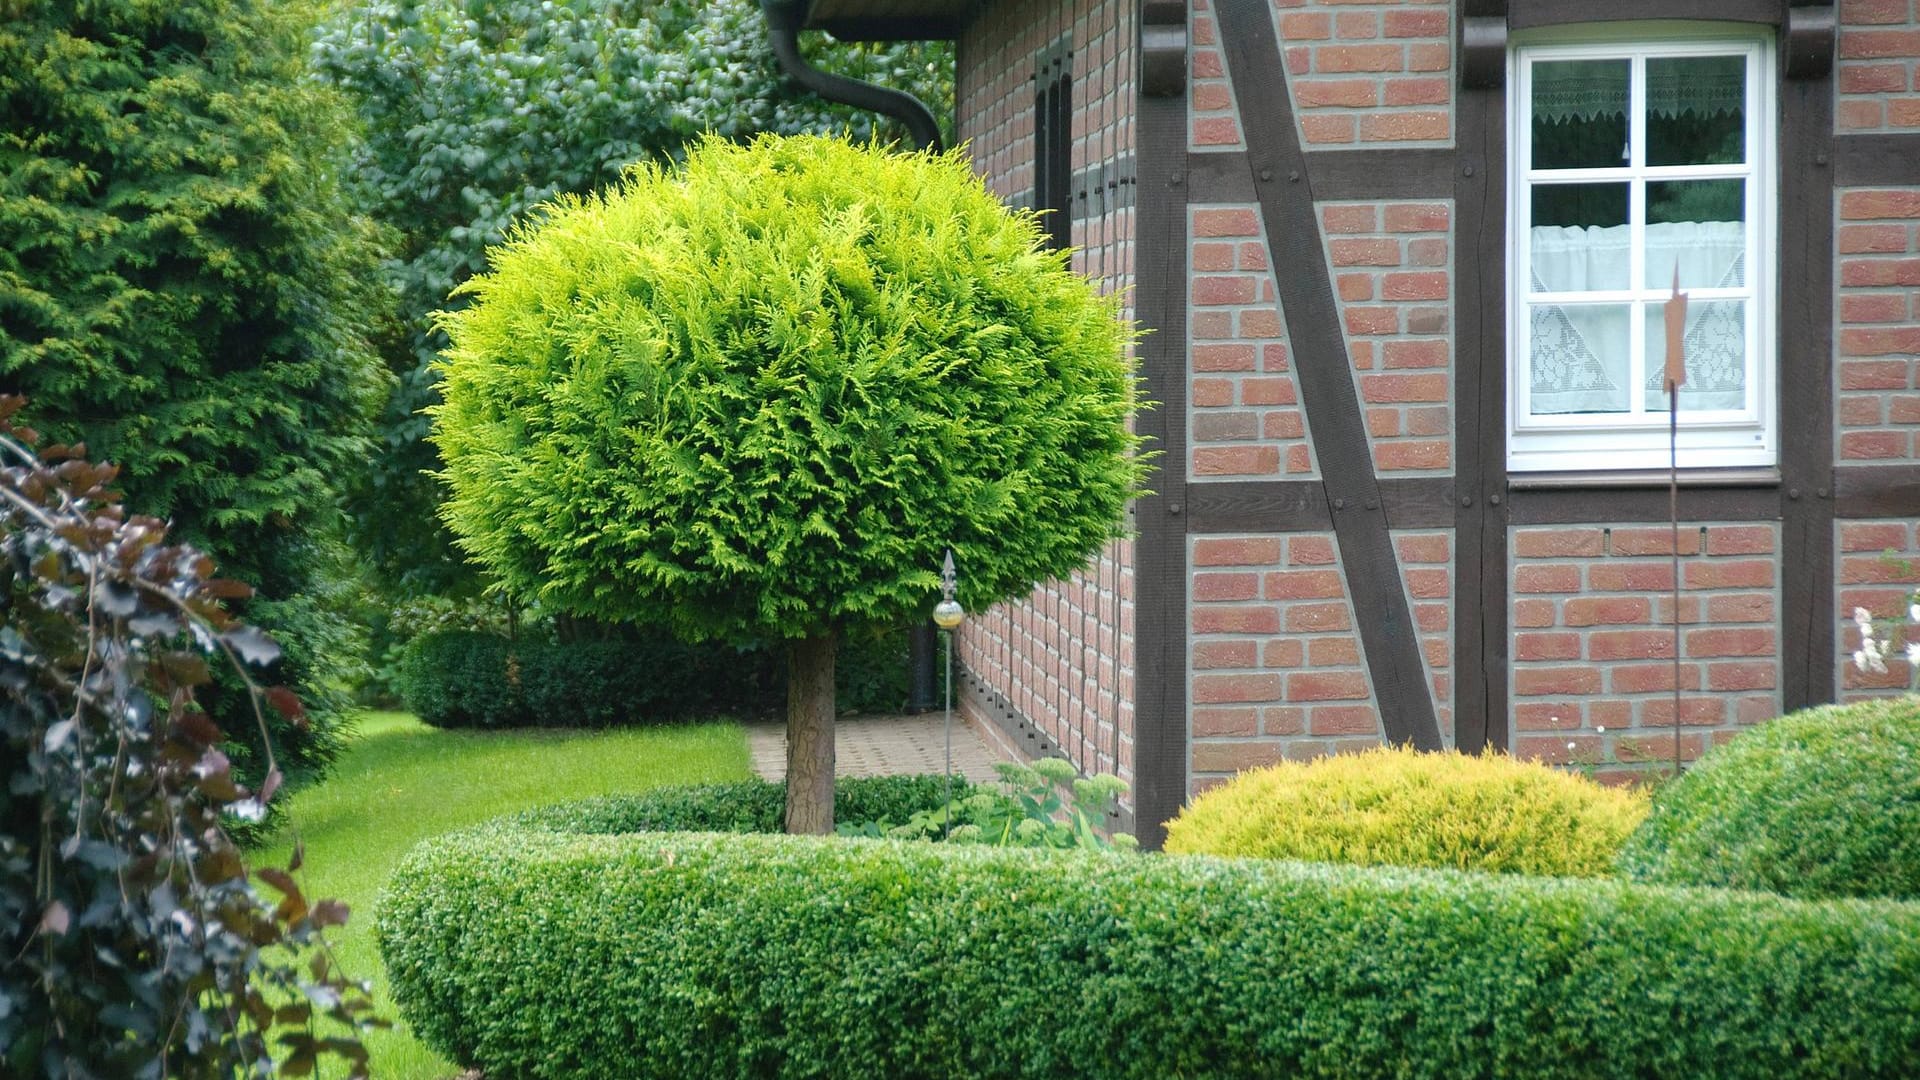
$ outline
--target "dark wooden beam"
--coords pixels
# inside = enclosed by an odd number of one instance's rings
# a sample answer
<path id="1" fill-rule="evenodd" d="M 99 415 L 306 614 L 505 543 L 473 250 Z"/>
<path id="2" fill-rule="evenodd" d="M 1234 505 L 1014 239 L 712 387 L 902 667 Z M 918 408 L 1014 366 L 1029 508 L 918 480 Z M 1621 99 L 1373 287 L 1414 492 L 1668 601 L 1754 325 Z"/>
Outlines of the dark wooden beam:
<path id="1" fill-rule="evenodd" d="M 1834 592 L 1834 418 L 1833 387 L 1834 225 L 1832 152 L 1834 88 L 1831 77 L 1788 79 L 1783 71 L 1777 90 L 1781 108 L 1778 287 L 1780 300 L 1778 334 L 1781 488 L 1781 686 L 1784 709 L 1790 711 L 1834 700 L 1837 607 Z"/>
<path id="2" fill-rule="evenodd" d="M 1842 187 L 1920 184 L 1920 133 L 1856 134 L 1835 136 L 1832 141 L 1832 163 L 1835 186 Z"/>
<path id="3" fill-rule="evenodd" d="M 1144 393 L 1159 405 L 1139 416 L 1138 429 L 1161 454 L 1149 494 L 1136 503 L 1134 752 L 1133 799 L 1137 836 L 1144 847 L 1157 850 L 1164 841 L 1166 823 L 1179 813 L 1187 795 L 1188 683 L 1188 566 L 1185 511 L 1188 458 L 1187 303 L 1187 105 L 1184 81 L 1171 93 L 1141 93 L 1137 99 L 1136 140 L 1139 191 L 1135 222 L 1135 315 L 1146 334 L 1139 347 Z M 1185 13 L 1163 4 L 1143 18 L 1143 35 L 1152 34 L 1160 51 L 1185 50 Z"/>
<path id="4" fill-rule="evenodd" d="M 1669 492 L 1665 486 L 1648 487 L 1512 489 L 1509 493 L 1511 523 L 1515 526 L 1590 523 L 1650 523 L 1670 520 Z M 1679 493 L 1679 512 L 1682 522 L 1772 521 L 1781 518 L 1781 492 L 1777 487 L 1695 485 L 1682 487 Z"/>
<path id="5" fill-rule="evenodd" d="M 1457 91 L 1458 159 L 1455 172 L 1454 264 L 1455 351 L 1453 356 L 1456 471 L 1453 634 L 1452 664 L 1456 747 L 1466 752 L 1509 747 L 1508 540 L 1506 442 L 1506 129 L 1504 87 L 1499 82 Z"/>
<path id="6" fill-rule="evenodd" d="M 1242 123 L 1272 264 L 1283 269 L 1274 276 L 1292 347 L 1295 374 L 1319 466 L 1378 709 L 1389 740 L 1437 750 L 1441 743 L 1433 702 L 1373 462 L 1322 240 L 1308 158 L 1300 144 L 1269 0 L 1216 0 L 1215 6 L 1235 99 L 1245 104 Z"/>
<path id="7" fill-rule="evenodd" d="M 1893 518 L 1911 520 L 1920 519 L 1920 465 L 1847 465 L 1834 468 L 1834 515 L 1844 519 Z"/>
<path id="8" fill-rule="evenodd" d="M 1334 518 L 1322 482 L 1315 480 L 1251 480 L 1191 483 L 1186 486 L 1188 531 L 1194 534 L 1307 532 L 1332 529 Z M 1422 476 L 1379 479 L 1380 501 L 1392 529 L 1446 528 L 1454 525 L 1452 476 Z"/>
<path id="9" fill-rule="evenodd" d="M 1507 24 L 1515 30 L 1603 21 L 1629 21 L 1675 19 L 1704 20 L 1780 25 L 1786 19 L 1786 8 L 1782 0 L 1597 0 L 1511 0 Z"/>
<path id="10" fill-rule="evenodd" d="M 1451 198 L 1455 151 L 1445 148 L 1391 149 L 1324 150 L 1306 153 L 1307 171 L 1315 198 L 1324 201 Z M 1245 151 L 1213 151 L 1190 153 L 1191 199 L 1194 203 L 1245 203 L 1255 201 L 1255 175 Z"/>
<path id="11" fill-rule="evenodd" d="M 1199 482 L 1187 485 L 1187 530 L 1195 534 L 1300 532 L 1329 530 L 1333 521 L 1322 484 L 1315 480 Z"/>

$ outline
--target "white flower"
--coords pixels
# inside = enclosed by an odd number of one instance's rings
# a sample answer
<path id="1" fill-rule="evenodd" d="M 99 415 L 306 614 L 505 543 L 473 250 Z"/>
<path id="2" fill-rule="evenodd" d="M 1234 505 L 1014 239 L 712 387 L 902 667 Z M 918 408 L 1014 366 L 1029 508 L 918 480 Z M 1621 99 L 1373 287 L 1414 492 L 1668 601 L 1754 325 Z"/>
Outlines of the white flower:
<path id="1" fill-rule="evenodd" d="M 1910 666 L 1920 666 L 1920 641 L 1906 643 L 1905 648 L 1906 660 Z"/>
<path id="2" fill-rule="evenodd" d="M 1596 732 L 1599 734 L 1605 734 L 1606 728 L 1602 725 L 1596 725 Z"/>
<path id="3" fill-rule="evenodd" d="M 1920 623 L 1920 602 L 1915 602 L 1909 606 L 1909 618 L 1911 622 Z"/>
<path id="4" fill-rule="evenodd" d="M 1865 607 L 1855 607 L 1853 614 L 1853 618 L 1856 624 L 1865 632 L 1869 632 L 1872 624 L 1872 615 Z"/>

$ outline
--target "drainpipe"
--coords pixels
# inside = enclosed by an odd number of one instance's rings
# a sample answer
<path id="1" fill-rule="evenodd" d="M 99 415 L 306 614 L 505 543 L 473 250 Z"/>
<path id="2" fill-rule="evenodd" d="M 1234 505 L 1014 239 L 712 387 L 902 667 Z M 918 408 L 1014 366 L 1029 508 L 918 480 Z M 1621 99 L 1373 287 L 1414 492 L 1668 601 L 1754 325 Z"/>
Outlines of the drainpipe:
<path id="1" fill-rule="evenodd" d="M 924 103 L 904 92 L 824 72 L 809 65 L 799 51 L 798 36 L 806 17 L 809 0 L 759 0 L 768 23 L 768 39 L 783 73 L 805 88 L 828 100 L 851 105 L 898 119 L 906 126 L 916 149 L 938 151 L 941 147 L 937 123 Z"/>
<path id="2" fill-rule="evenodd" d="M 798 49 L 798 35 L 804 23 L 810 0 L 759 0 L 768 24 L 768 40 L 784 75 L 825 99 L 896 118 L 906 126 L 917 149 L 939 151 L 941 144 L 937 123 L 927 105 L 905 92 L 824 72 L 809 65 Z M 934 663 L 936 632 L 931 621 L 924 620 L 910 630 L 908 712 L 923 713 L 937 706 Z"/>

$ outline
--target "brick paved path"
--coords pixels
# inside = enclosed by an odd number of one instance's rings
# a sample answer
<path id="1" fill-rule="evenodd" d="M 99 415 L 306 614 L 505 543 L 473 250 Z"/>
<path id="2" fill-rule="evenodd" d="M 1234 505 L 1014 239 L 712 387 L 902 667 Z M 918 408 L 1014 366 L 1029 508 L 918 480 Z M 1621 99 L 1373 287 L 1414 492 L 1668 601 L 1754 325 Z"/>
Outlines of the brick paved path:
<path id="1" fill-rule="evenodd" d="M 942 772 L 944 752 L 942 713 L 920 715 L 860 717 L 839 720 L 836 724 L 836 773 L 841 776 L 868 776 Z M 981 782 L 997 780 L 992 764 L 1004 759 L 989 749 L 976 732 L 956 715 L 952 724 L 954 773 Z M 755 775 L 776 780 L 785 777 L 785 727 L 777 724 L 753 724 L 747 726 L 751 765 Z"/>

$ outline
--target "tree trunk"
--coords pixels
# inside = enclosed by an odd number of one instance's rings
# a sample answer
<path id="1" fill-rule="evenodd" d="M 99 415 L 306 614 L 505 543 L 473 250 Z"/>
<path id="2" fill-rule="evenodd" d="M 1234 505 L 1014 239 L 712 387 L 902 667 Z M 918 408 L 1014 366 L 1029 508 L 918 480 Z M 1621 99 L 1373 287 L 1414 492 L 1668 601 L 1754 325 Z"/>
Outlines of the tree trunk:
<path id="1" fill-rule="evenodd" d="M 835 658 L 838 634 L 832 629 L 816 635 L 789 642 L 787 749 L 786 831 L 791 834 L 831 834 L 833 829 L 835 758 Z"/>

